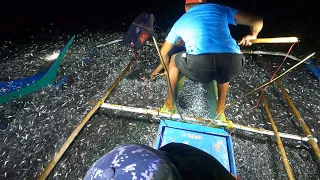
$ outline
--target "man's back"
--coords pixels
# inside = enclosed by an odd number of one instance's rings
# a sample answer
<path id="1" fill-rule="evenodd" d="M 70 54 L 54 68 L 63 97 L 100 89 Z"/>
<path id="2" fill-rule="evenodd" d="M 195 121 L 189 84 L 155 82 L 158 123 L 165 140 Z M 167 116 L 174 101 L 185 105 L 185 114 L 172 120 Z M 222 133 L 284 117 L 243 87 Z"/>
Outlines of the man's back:
<path id="1" fill-rule="evenodd" d="M 196 54 L 213 53 L 240 53 L 240 49 L 236 42 L 232 37 L 229 29 L 228 24 L 237 25 L 234 21 L 234 15 L 236 14 L 237 10 L 225 6 L 214 4 L 201 4 L 193 7 L 180 18 L 175 24 L 172 29 L 167 38 L 171 43 L 175 43 L 179 37 L 185 41 L 185 45 L 188 53 L 198 55 Z"/>

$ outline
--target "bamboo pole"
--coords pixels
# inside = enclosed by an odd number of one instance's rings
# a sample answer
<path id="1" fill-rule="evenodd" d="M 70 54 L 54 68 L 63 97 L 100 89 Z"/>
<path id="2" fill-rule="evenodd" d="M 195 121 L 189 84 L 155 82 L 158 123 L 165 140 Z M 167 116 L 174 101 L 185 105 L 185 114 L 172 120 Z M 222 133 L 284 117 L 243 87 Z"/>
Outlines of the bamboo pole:
<path id="1" fill-rule="evenodd" d="M 122 72 L 113 83 L 109 89 L 107 90 L 105 94 L 95 105 L 83 119 L 80 123 L 68 138 L 65 142 L 60 149 L 51 160 L 48 165 L 42 172 L 39 177 L 38 180 L 43 180 L 47 178 L 47 177 L 60 159 L 64 153 L 73 141 L 89 120 L 97 110 L 104 102 L 105 101 L 122 78 L 130 68 L 135 59 L 133 58 Z"/>
<path id="2" fill-rule="evenodd" d="M 275 123 L 272 116 L 268 105 L 266 99 L 264 95 L 262 95 L 262 97 L 265 109 L 266 109 L 266 112 L 271 124 L 273 130 L 275 135 L 275 139 L 276 141 L 281 154 L 283 163 L 289 180 L 293 180 L 294 178 L 292 170 L 288 161 L 288 159 L 283 145 L 280 137 Z"/>
<path id="3" fill-rule="evenodd" d="M 174 97 L 174 96 L 173 89 L 171 85 L 171 81 L 169 76 L 168 67 L 167 68 L 166 63 L 163 58 L 161 54 L 160 50 L 158 46 L 158 44 L 155 37 L 153 35 L 152 38 L 156 47 L 157 52 L 161 62 L 166 74 L 167 74 L 166 78 L 167 77 L 168 90 L 169 88 L 170 94 L 171 96 Z M 177 110 L 178 112 L 182 120 L 183 120 L 183 117 L 178 108 Z M 176 103 L 176 102 L 175 98 L 173 98 L 173 99 L 174 103 L 175 105 Z M 168 95 L 169 97 L 169 94 Z"/>
<path id="4" fill-rule="evenodd" d="M 254 44 L 269 43 L 296 43 L 300 41 L 299 38 L 295 37 L 278 37 L 274 38 L 259 38 L 251 40 L 249 41 Z M 159 46 L 163 45 L 163 43 L 158 43 Z M 242 40 L 237 40 L 237 42 L 239 42 Z"/>
<path id="5" fill-rule="evenodd" d="M 250 40 L 250 42 L 254 44 L 263 43 L 295 43 L 299 42 L 299 39 L 296 37 L 279 37 L 275 38 L 261 38 Z"/>
<path id="6" fill-rule="evenodd" d="M 307 125 L 303 119 L 299 112 L 293 103 L 289 95 L 285 89 L 280 81 L 281 80 L 277 80 L 277 84 L 280 89 L 282 92 L 285 98 L 293 113 L 296 117 L 298 120 L 304 131 L 306 136 L 310 138 L 308 142 L 309 142 L 317 157 L 320 161 L 320 152 L 319 147 L 317 143 L 314 139 L 312 134 Z"/>
<path id="7" fill-rule="evenodd" d="M 295 61 L 299 61 L 298 62 L 302 61 L 301 59 L 291 55 L 287 55 L 286 53 L 280 52 L 267 51 L 263 51 L 247 50 L 241 50 L 241 53 L 246 54 L 264 55 L 280 56 L 286 57 Z M 303 63 L 307 64 L 311 64 L 312 63 L 306 62 Z"/>
<path id="8" fill-rule="evenodd" d="M 158 110 L 147 109 L 141 108 L 132 107 L 120 105 L 107 103 L 103 103 L 100 108 L 106 108 L 106 109 L 123 111 L 142 114 L 149 115 L 160 116 L 165 118 L 169 118 L 175 120 L 181 120 L 180 115 L 178 114 L 173 114 L 163 113 Z M 272 136 L 274 136 L 274 132 L 272 131 L 261 129 L 246 126 L 237 124 L 234 124 L 230 121 L 222 121 L 218 120 L 220 121 L 214 121 L 211 126 L 212 127 L 219 127 L 234 128 L 240 130 L 256 133 Z M 185 122 L 191 122 L 204 125 L 205 124 L 212 121 L 211 119 L 201 118 L 186 116 L 182 115 Z M 279 133 L 280 137 L 299 141 L 303 141 L 307 142 L 309 138 L 285 133 Z"/>

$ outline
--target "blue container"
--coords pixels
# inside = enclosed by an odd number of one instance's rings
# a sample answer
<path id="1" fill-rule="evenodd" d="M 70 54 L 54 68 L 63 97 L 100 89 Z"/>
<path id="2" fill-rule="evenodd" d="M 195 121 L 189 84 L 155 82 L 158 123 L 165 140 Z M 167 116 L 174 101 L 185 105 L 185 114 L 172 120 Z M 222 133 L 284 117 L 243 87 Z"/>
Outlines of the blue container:
<path id="1" fill-rule="evenodd" d="M 202 150 L 208 153 L 214 157 L 230 172 L 236 176 L 236 168 L 233 149 L 232 143 L 232 139 L 224 129 L 218 128 L 214 128 L 198 125 L 180 122 L 169 120 L 161 121 L 159 128 L 159 132 L 160 134 L 155 141 L 154 148 L 158 149 L 163 146 L 172 142 L 188 144 L 189 145 Z"/>

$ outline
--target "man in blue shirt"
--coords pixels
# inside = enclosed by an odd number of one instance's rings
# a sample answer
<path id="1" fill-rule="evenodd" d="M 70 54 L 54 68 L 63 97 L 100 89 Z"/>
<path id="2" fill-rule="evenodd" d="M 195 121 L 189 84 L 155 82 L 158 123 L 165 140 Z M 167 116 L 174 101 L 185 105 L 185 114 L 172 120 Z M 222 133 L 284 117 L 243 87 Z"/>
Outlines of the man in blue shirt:
<path id="1" fill-rule="evenodd" d="M 241 52 L 239 45 L 247 46 L 251 44 L 249 40 L 256 39 L 263 26 L 263 21 L 261 17 L 255 16 L 249 14 L 230 7 L 211 3 L 206 3 L 206 0 L 186 0 L 185 7 L 186 13 L 175 23 L 167 37 L 161 49 L 161 55 L 168 68 L 168 70 L 172 91 L 174 91 L 178 80 L 179 73 L 180 73 L 192 80 L 200 82 L 207 83 L 216 80 L 218 84 L 218 100 L 216 112 L 218 114 L 224 110 L 227 93 L 230 81 L 232 80 L 240 73 L 244 66 L 244 57 Z M 239 44 L 232 38 L 228 25 L 246 25 L 250 27 L 251 33 L 243 38 Z M 167 97 L 164 101 L 164 105 L 161 111 L 166 111 L 172 113 L 176 113 L 176 109 L 174 105 L 173 94 L 168 86 L 168 93 Z M 186 51 L 172 55 L 169 63 L 169 53 L 180 38 L 185 43 Z M 159 73 L 162 68 L 161 64 L 149 75 L 152 77 Z"/>

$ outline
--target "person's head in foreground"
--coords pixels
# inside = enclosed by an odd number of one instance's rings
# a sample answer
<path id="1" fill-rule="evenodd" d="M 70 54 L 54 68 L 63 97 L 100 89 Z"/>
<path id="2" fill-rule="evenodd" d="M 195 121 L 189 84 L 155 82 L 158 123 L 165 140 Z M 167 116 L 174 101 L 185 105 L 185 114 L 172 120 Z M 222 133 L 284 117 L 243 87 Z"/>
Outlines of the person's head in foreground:
<path id="1" fill-rule="evenodd" d="M 176 143 L 170 143 L 157 150 L 145 145 L 135 144 L 130 144 L 120 145 L 96 161 L 90 168 L 85 175 L 84 180 L 185 180 L 189 179 L 196 180 L 216 180 L 220 179 L 233 180 L 235 179 L 219 162 L 210 155 L 205 152 L 184 144 Z"/>

